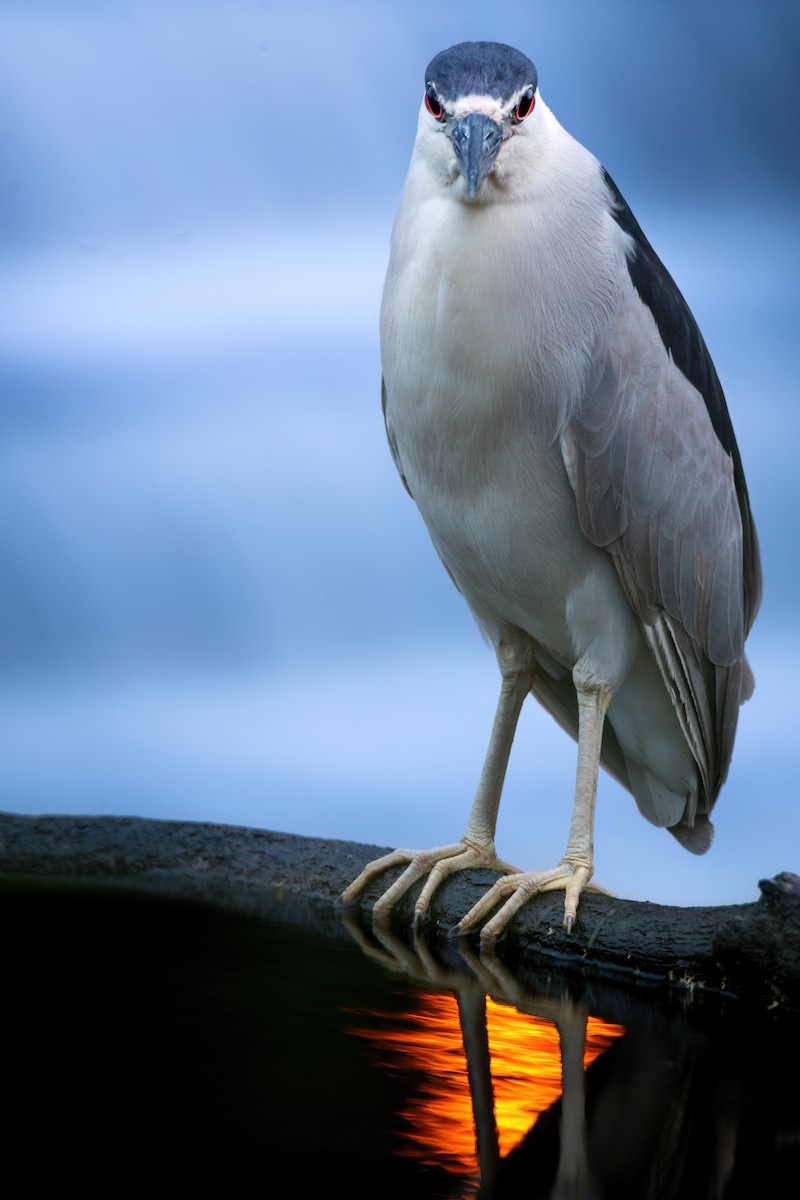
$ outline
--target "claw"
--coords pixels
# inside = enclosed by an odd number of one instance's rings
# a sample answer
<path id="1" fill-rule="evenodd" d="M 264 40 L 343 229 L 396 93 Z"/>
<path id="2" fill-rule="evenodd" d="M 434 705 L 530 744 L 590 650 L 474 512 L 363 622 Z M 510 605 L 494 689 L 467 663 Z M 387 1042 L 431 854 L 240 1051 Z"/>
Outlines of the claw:
<path id="1" fill-rule="evenodd" d="M 427 910 L 415 909 L 412 921 L 412 931 L 415 933 L 419 931 L 423 926 L 427 924 L 430 919 Z"/>

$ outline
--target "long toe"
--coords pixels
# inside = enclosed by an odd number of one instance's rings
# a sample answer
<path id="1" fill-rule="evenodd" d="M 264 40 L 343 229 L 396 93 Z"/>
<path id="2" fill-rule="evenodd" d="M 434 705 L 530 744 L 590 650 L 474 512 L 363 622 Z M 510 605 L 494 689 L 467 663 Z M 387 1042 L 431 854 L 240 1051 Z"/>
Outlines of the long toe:
<path id="1" fill-rule="evenodd" d="M 580 896 L 587 886 L 591 873 L 589 866 L 564 862 L 551 869 L 508 875 L 498 880 L 461 920 L 453 932 L 458 936 L 470 934 L 480 927 L 481 942 L 493 941 L 504 932 L 512 919 L 533 896 L 547 891 L 565 890 L 564 926 L 570 932 L 575 922 Z"/>
<path id="2" fill-rule="evenodd" d="M 373 916 L 379 920 L 385 920 L 397 904 L 420 878 L 428 876 L 421 893 L 415 904 L 414 923 L 418 924 L 426 918 L 434 892 L 443 881 L 458 871 L 468 868 L 486 868 L 507 872 L 516 872 L 515 868 L 497 857 L 493 843 L 481 845 L 463 840 L 457 843 L 421 851 L 397 850 L 368 864 L 340 897 L 338 902 L 342 907 L 357 903 L 367 886 L 384 871 L 400 866 L 405 866 L 403 873 L 378 899 L 373 906 Z"/>

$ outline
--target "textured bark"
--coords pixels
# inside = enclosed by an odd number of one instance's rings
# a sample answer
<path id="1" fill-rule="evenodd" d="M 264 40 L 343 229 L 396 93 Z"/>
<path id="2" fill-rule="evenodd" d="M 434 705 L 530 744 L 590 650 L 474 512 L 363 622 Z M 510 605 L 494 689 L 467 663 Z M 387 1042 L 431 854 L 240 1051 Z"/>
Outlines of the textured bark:
<path id="1" fill-rule="evenodd" d="M 501 952 L 530 967 L 551 966 L 563 974 L 635 982 L 644 989 L 727 992 L 766 1005 L 800 1008 L 800 877 L 787 872 L 760 883 L 761 897 L 744 905 L 684 908 L 623 900 L 594 893 L 583 895 L 572 935 L 563 931 L 563 897 L 556 893 L 535 898 L 517 917 L 500 943 Z M 0 814 L 0 869 L 4 875 L 96 879 L 265 913 L 290 892 L 327 909 L 367 862 L 385 853 L 385 848 L 230 826 L 110 817 L 34 817 Z M 442 885 L 434 899 L 431 918 L 442 928 L 452 927 L 497 876 L 493 871 L 467 871 Z M 397 927 L 409 923 L 419 886 L 397 907 Z M 366 892 L 364 910 L 386 887 L 388 874 Z"/>

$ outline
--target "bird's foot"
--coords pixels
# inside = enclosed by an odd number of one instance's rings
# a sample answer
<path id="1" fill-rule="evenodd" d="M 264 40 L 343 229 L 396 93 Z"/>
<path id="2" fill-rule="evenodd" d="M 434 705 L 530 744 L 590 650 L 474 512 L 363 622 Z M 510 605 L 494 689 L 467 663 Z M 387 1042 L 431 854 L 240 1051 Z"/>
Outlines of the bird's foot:
<path id="1" fill-rule="evenodd" d="M 338 904 L 344 906 L 355 903 L 368 885 L 379 875 L 389 869 L 405 865 L 404 872 L 373 905 L 373 917 L 378 920 L 385 919 L 396 904 L 420 878 L 427 874 L 428 878 L 415 904 L 414 925 L 418 925 L 426 919 L 432 896 L 442 882 L 456 872 L 468 868 L 486 868 L 519 875 L 517 869 L 497 857 L 493 841 L 481 842 L 465 838 L 458 843 L 434 848 L 426 851 L 396 850 L 368 864 L 338 899 Z"/>
<path id="2" fill-rule="evenodd" d="M 605 891 L 589 882 L 592 872 L 592 862 L 565 859 L 556 867 L 551 869 L 505 875 L 478 901 L 453 930 L 455 936 L 471 934 L 502 901 L 502 908 L 480 929 L 481 944 L 493 941 L 504 931 L 511 920 L 529 899 L 540 893 L 555 890 L 565 890 L 564 926 L 569 934 L 574 926 L 580 896 L 584 890 Z"/>

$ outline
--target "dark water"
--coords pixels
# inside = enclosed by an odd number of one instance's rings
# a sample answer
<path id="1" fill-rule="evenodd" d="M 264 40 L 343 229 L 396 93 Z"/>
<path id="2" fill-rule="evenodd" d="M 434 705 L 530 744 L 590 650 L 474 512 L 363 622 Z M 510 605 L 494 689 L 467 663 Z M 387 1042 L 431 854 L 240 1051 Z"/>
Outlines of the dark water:
<path id="1" fill-rule="evenodd" d="M 735 1002 L 698 998 L 683 1007 L 611 990 L 566 989 L 552 976 L 522 979 L 500 961 L 463 957 L 456 948 L 373 936 L 369 928 L 346 928 L 329 910 L 289 900 L 266 913 L 95 886 L 6 880 L 0 888 L 5 946 L 2 998 L 5 1091 L 12 1108 L 5 1122 L 5 1175 L 21 1170 L 30 1189 L 76 1184 L 83 1195 L 195 1188 L 316 1195 L 446 1197 L 748 1197 L 776 1187 L 793 1197 L 800 1177 L 800 1109 L 797 1087 L 799 1021 L 787 1014 L 746 1012 Z M 583 1070 L 584 1039 L 592 1063 Z"/>

